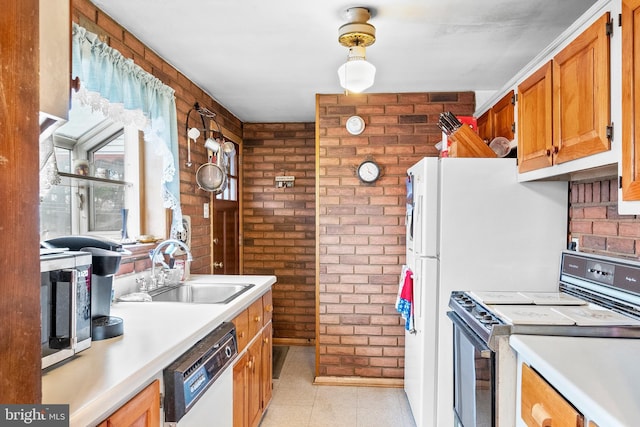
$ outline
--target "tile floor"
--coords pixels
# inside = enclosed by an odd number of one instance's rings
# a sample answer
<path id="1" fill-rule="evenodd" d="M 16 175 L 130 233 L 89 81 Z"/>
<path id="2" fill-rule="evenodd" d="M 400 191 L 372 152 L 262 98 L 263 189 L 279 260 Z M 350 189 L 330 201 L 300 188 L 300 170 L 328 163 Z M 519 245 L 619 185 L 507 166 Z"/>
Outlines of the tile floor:
<path id="1" fill-rule="evenodd" d="M 272 401 L 259 427 L 416 427 L 403 388 L 393 388 L 337 386 L 313 385 L 315 347 L 291 346 L 287 354 L 280 377 L 274 380 L 274 392 Z"/>

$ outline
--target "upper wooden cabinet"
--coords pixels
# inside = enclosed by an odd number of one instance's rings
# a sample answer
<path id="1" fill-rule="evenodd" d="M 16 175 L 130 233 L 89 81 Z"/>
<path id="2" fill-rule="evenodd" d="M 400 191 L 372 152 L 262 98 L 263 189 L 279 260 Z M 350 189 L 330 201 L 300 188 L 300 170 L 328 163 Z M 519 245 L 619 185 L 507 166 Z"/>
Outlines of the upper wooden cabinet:
<path id="1" fill-rule="evenodd" d="M 494 138 L 500 136 L 513 141 L 514 135 L 514 106 L 515 100 L 514 95 L 514 91 L 510 91 L 498 101 L 487 111 L 481 116 L 477 120 L 478 135 L 487 143 L 491 142 Z"/>
<path id="2" fill-rule="evenodd" d="M 573 160 L 606 151 L 610 149 L 610 82 L 609 13 L 605 13 L 547 63 L 518 86 L 518 143 L 519 173 Z"/>
<path id="3" fill-rule="evenodd" d="M 606 13 L 553 58 L 553 115 L 554 145 L 559 148 L 554 161 L 560 163 L 605 151 L 610 149 L 609 131 L 610 121 L 610 49 L 608 24 L 610 20 L 609 13 Z"/>
<path id="4" fill-rule="evenodd" d="M 515 105 L 514 91 L 510 91 L 491 108 L 493 119 L 492 118 L 493 126 L 493 135 L 492 139 L 496 137 L 504 137 L 510 140 L 514 140 L 514 128 L 515 124 L 514 119 L 514 103 Z"/>
<path id="5" fill-rule="evenodd" d="M 71 11 L 70 0 L 39 0 L 39 11 L 40 69 L 40 111 L 54 117 L 67 120 L 70 107 L 71 73 Z"/>
<path id="6" fill-rule="evenodd" d="M 479 136 L 487 143 L 491 142 L 493 138 L 493 123 L 492 119 L 493 117 L 491 109 L 489 109 L 483 114 L 477 118 L 477 131 Z"/>
<path id="7" fill-rule="evenodd" d="M 622 176 L 622 200 L 640 200 L 640 140 L 640 120 L 636 127 L 636 118 L 640 111 L 640 86 L 636 86 L 636 82 L 640 84 L 640 46 L 640 0 L 622 0 L 622 7 L 622 127 L 622 158 L 621 162 Z"/>
<path id="8" fill-rule="evenodd" d="M 552 65 L 550 61 L 541 68 L 535 72 L 518 86 L 518 140 L 519 172 L 524 172 L 552 165 L 553 134 L 552 129 Z"/>

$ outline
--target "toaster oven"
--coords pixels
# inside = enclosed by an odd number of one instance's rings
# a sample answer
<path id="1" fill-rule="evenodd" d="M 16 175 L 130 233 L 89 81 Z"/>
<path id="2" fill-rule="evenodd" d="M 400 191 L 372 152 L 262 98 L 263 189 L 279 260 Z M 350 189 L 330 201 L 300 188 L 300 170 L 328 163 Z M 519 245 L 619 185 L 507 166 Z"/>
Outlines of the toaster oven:
<path id="1" fill-rule="evenodd" d="M 41 279 L 40 284 L 42 369 L 46 368 L 72 357 L 77 353 L 91 346 L 91 269 L 92 257 L 90 253 L 82 252 L 64 252 L 40 256 Z"/>

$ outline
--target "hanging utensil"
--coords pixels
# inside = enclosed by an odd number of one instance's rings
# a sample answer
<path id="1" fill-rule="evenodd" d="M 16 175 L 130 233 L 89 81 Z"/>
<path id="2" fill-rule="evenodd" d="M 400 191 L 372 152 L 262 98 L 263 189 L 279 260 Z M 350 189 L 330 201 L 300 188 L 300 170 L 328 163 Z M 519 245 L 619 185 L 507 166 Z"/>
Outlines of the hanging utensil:
<path id="1" fill-rule="evenodd" d="M 208 162 L 199 167 L 196 173 L 196 182 L 199 188 L 206 191 L 212 192 L 215 194 L 222 192 L 226 188 L 227 182 L 227 177 L 222 167 L 214 163 Z"/>

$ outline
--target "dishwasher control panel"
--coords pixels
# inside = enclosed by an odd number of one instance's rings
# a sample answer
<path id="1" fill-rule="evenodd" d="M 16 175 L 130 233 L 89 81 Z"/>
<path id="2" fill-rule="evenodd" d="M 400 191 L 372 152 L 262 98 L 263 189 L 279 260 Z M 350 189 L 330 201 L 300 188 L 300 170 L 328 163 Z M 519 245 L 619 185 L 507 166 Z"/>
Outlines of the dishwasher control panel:
<path id="1" fill-rule="evenodd" d="M 165 412 L 165 422 L 176 422 L 180 420 L 216 380 L 237 354 L 237 341 L 235 328 L 232 322 L 225 322 L 202 339 L 165 369 L 163 373 L 165 388 L 164 408 Z"/>

